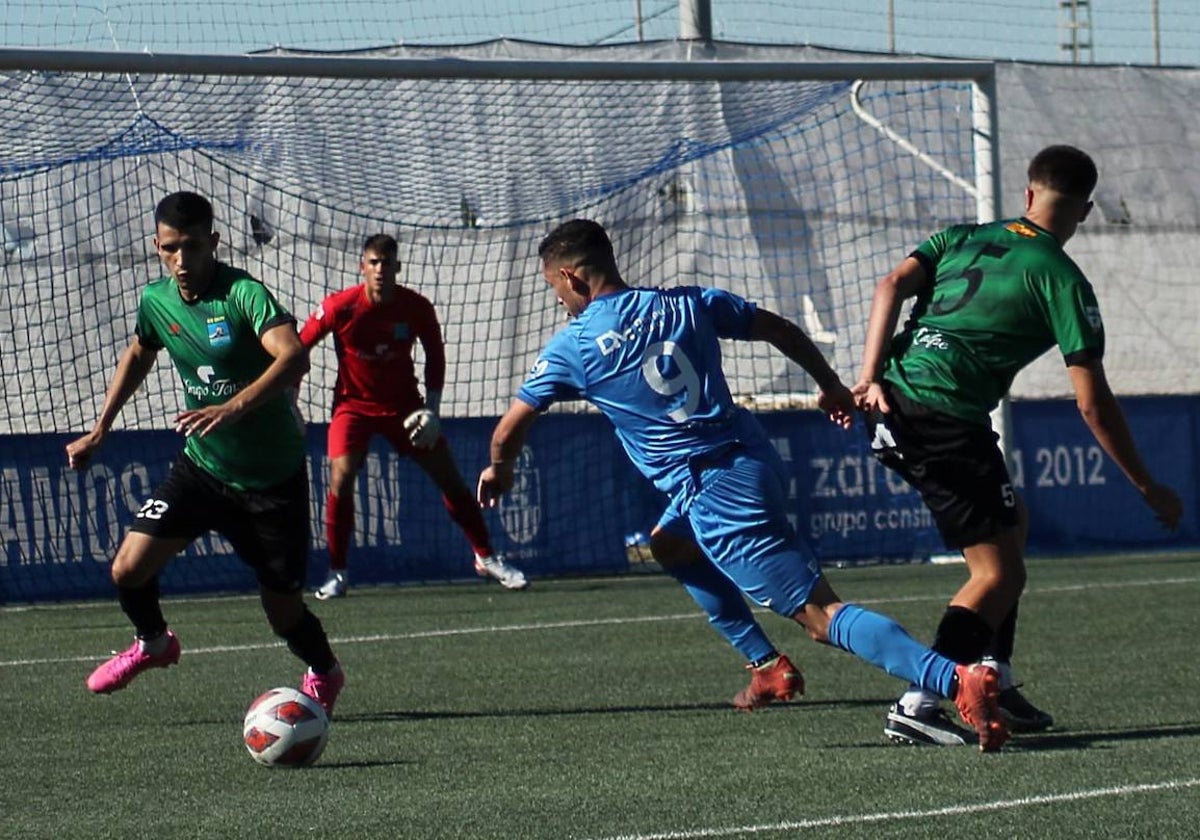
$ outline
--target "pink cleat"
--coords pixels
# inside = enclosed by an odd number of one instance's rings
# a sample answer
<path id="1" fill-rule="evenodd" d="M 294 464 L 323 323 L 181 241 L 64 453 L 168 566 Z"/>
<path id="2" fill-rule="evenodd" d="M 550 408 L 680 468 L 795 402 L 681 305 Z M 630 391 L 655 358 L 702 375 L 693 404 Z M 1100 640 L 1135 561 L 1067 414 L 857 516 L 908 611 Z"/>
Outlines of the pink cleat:
<path id="1" fill-rule="evenodd" d="M 340 664 L 335 663 L 334 667 L 328 672 L 324 674 L 316 674 L 311 667 L 306 670 L 302 682 L 301 691 L 316 701 L 323 707 L 328 716 L 332 717 L 332 712 L 338 696 L 345 684 L 345 676 Z"/>
<path id="2" fill-rule="evenodd" d="M 136 640 L 130 648 L 112 657 L 93 671 L 86 681 L 89 690 L 98 694 L 108 694 L 124 688 L 141 672 L 151 668 L 164 668 L 178 663 L 181 655 L 181 646 L 175 634 L 169 630 L 165 632 L 168 643 L 166 648 L 160 655 L 149 655 L 142 650 L 140 642 Z"/>

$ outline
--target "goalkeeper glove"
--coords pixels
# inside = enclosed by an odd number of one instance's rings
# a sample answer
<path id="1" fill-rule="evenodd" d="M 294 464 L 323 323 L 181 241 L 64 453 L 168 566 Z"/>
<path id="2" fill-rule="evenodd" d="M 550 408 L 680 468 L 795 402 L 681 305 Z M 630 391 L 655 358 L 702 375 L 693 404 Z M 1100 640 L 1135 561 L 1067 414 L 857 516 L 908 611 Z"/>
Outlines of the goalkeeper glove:
<path id="1" fill-rule="evenodd" d="M 414 412 L 407 417 L 404 422 L 404 428 L 408 432 L 411 442 L 416 448 L 427 450 L 433 448 L 441 435 L 440 424 L 437 414 L 426 408 Z"/>

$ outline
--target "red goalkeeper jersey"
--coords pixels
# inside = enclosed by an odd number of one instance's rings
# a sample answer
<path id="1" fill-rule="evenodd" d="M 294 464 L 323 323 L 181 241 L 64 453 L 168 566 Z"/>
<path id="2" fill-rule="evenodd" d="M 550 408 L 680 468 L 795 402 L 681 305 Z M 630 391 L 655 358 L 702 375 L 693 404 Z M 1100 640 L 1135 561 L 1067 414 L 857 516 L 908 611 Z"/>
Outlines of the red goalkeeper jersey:
<path id="1" fill-rule="evenodd" d="M 328 296 L 304 324 L 299 339 L 309 349 L 328 334 L 333 332 L 338 368 L 332 407 L 374 416 L 406 414 L 423 406 L 413 361 L 413 342 L 420 341 L 425 357 L 424 385 L 427 390 L 443 390 L 445 375 L 444 344 L 435 310 L 430 301 L 415 291 L 398 286 L 392 300 L 373 304 L 367 296 L 364 283 Z"/>

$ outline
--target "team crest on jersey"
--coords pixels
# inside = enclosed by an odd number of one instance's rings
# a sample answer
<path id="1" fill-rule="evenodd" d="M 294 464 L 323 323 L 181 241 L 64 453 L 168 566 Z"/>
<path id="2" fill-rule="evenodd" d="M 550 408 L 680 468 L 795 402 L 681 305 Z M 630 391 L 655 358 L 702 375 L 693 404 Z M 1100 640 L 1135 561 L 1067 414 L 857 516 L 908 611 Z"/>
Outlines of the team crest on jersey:
<path id="1" fill-rule="evenodd" d="M 1014 221 L 1006 226 L 1006 230 L 1021 236 L 1028 238 L 1034 238 L 1038 235 L 1034 229 L 1019 221 Z"/>
<path id="2" fill-rule="evenodd" d="M 232 342 L 231 330 L 228 322 L 224 316 L 218 316 L 207 319 L 207 332 L 211 347 L 220 347 L 228 345 Z"/>
<path id="3" fill-rule="evenodd" d="M 547 370 L 549 363 L 547 360 L 539 358 L 531 368 L 528 374 L 528 379 L 533 379 L 540 376 Z"/>
<path id="4" fill-rule="evenodd" d="M 407 340 L 409 337 L 409 325 L 406 323 L 398 323 L 394 325 L 393 332 L 393 338 L 397 340 Z"/>
<path id="5" fill-rule="evenodd" d="M 1102 331 L 1103 327 L 1100 311 L 1097 306 L 1085 306 L 1084 312 L 1089 324 L 1096 333 Z"/>

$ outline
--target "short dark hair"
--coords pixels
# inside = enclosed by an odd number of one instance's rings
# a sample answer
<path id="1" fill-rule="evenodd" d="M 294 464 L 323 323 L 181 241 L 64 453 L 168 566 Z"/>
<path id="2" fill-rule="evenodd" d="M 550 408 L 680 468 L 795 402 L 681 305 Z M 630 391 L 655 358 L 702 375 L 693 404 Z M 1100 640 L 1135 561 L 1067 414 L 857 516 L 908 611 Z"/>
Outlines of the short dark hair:
<path id="1" fill-rule="evenodd" d="M 211 232 L 214 218 L 213 208 L 209 200 L 196 193 L 188 191 L 179 191 L 166 196 L 157 204 L 154 216 L 156 225 L 164 224 L 176 230 L 182 230 L 203 224 Z"/>
<path id="2" fill-rule="evenodd" d="M 544 263 L 552 261 L 571 261 L 580 266 L 589 265 L 609 274 L 616 272 L 616 262 L 612 244 L 603 226 L 590 219 L 574 219 L 560 225 L 544 237 L 538 248 L 538 255 Z"/>
<path id="3" fill-rule="evenodd" d="M 392 236 L 387 234 L 379 233 L 368 236 L 364 241 L 362 248 L 362 253 L 364 254 L 370 251 L 385 257 L 389 257 L 394 259 L 398 258 L 398 241 Z"/>
<path id="4" fill-rule="evenodd" d="M 1089 199 L 1098 181 L 1097 167 L 1091 157 L 1080 149 L 1069 145 L 1051 145 L 1038 152 L 1031 161 L 1028 168 L 1028 181 L 1046 186 L 1058 193 L 1085 201 Z"/>

